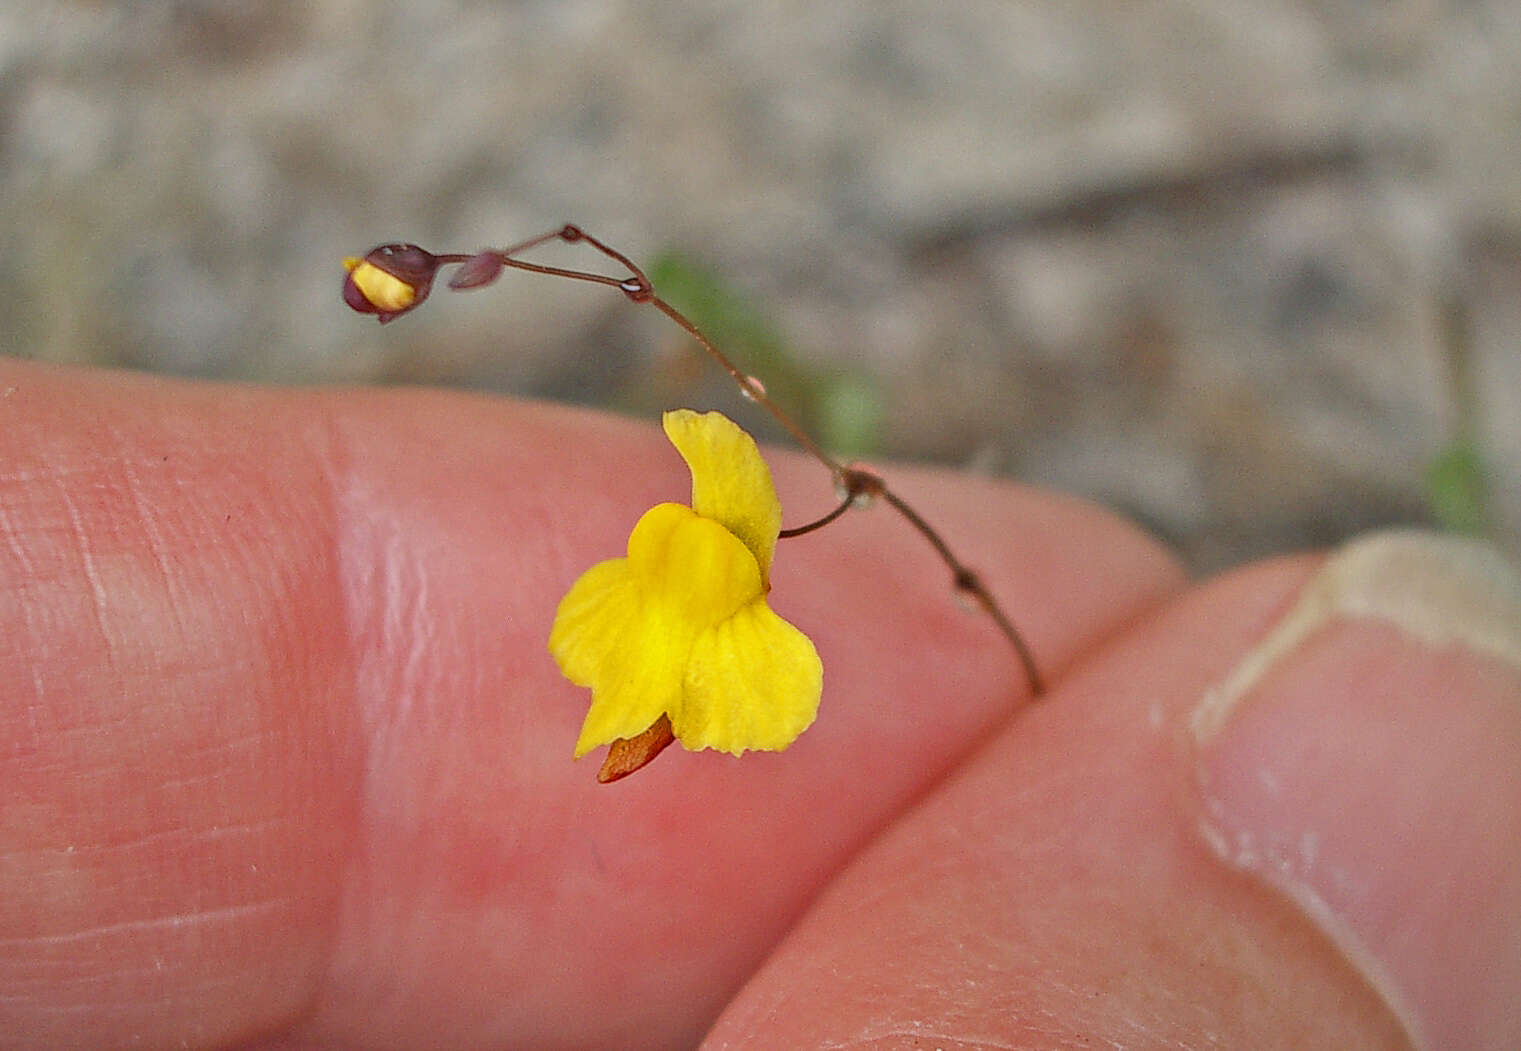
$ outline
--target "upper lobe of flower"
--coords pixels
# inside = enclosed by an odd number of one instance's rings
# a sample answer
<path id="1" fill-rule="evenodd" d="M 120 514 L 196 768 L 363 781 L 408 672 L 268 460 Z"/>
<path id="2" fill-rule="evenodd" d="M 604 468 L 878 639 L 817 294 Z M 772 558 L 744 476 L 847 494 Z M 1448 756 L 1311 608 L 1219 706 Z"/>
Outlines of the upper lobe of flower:
<path id="1" fill-rule="evenodd" d="M 363 258 L 347 257 L 343 262 L 348 273 L 343 290 L 344 301 L 357 312 L 377 314 L 380 323 L 385 323 L 421 304 L 427 298 L 440 262 L 437 257 L 415 245 L 395 243 L 375 247 Z"/>
<path id="2" fill-rule="evenodd" d="M 569 680 L 592 689 L 593 701 L 574 751 L 578 757 L 603 744 L 638 735 L 667 715 L 675 735 L 688 749 L 713 748 L 737 754 L 747 749 L 784 749 L 814 720 L 821 691 L 822 667 L 810 640 L 766 605 L 767 578 L 782 515 L 769 471 L 750 437 L 721 414 L 681 411 L 665 414 L 665 431 L 690 465 L 693 477 L 693 507 L 662 503 L 643 515 L 629 537 L 626 557 L 601 562 L 581 576 L 560 603 L 548 647 Z"/>
<path id="3" fill-rule="evenodd" d="M 782 509 L 767 465 L 751 436 L 718 412 L 699 414 L 688 409 L 664 413 L 662 421 L 666 435 L 687 462 L 692 475 L 692 509 L 699 515 L 719 523 L 740 539 L 756 558 L 763 582 L 767 581 L 782 520 Z"/>

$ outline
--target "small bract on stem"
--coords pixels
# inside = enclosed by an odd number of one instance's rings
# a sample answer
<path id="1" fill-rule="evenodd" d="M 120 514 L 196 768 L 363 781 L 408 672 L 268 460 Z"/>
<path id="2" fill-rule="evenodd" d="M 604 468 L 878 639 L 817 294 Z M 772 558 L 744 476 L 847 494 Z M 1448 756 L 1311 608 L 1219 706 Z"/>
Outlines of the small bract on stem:
<path id="1" fill-rule="evenodd" d="M 879 475 L 862 467 L 842 464 L 826 452 L 795 420 L 770 398 L 761 382 L 740 368 L 689 319 L 657 295 L 647 275 L 628 256 L 569 223 L 503 249 L 434 255 L 414 245 L 394 244 L 380 246 L 363 257 L 344 260 L 349 273 L 344 290 L 345 302 L 358 311 L 376 314 L 383 324 L 414 308 L 426 298 L 438 269 L 445 265 L 459 265 L 448 286 L 456 291 L 488 286 L 507 268 L 612 287 L 635 303 L 652 305 L 688 334 L 731 378 L 743 395 L 767 411 L 801 448 L 828 470 L 843 498 L 839 506 L 819 520 L 779 532 L 782 538 L 799 537 L 830 524 L 851 508 L 879 497 L 925 539 L 951 571 L 953 588 L 989 617 L 1015 651 L 1034 697 L 1042 694 L 1045 686 L 1029 645 L 980 576 L 956 556 L 943 537 Z M 624 269 L 626 274 L 614 275 L 537 263 L 517 256 L 555 240 L 586 244 Z M 655 727 L 648 745 L 655 747 L 644 763 L 669 742 L 668 728 Z M 620 778 L 641 763 L 609 772 Z"/>

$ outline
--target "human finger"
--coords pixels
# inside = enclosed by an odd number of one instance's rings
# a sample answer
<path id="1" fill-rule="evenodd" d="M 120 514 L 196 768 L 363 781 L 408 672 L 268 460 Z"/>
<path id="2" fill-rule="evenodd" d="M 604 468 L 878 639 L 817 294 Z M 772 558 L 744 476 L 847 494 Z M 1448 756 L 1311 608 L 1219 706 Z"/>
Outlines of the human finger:
<path id="1" fill-rule="evenodd" d="M 618 553 L 631 523 L 649 504 L 685 493 L 685 470 L 652 427 L 561 409 L 426 392 L 277 392 L 192 385 L 7 362 L 3 370 L 4 650 L 9 783 L 0 918 L 9 1031 L 56 1043 L 107 1042 L 118 1033 L 210 1044 L 286 1030 L 304 1041 L 378 1046 L 613 1043 L 657 1047 L 693 1040 L 819 885 L 874 829 L 936 779 L 1021 702 L 1017 664 L 987 625 L 950 605 L 945 577 L 913 533 L 883 513 L 855 517 L 782 551 L 773 572 L 773 605 L 814 637 L 827 667 L 824 717 L 789 752 L 773 755 L 672 754 L 611 789 L 567 757 L 587 698 L 559 677 L 543 646 L 558 595 L 588 563 Z M 894 475 L 988 576 L 1054 672 L 1178 584 L 1172 560 L 1134 530 L 1075 502 L 923 472 Z M 781 456 L 776 474 L 789 507 L 818 491 L 807 464 Z"/>
<path id="2" fill-rule="evenodd" d="M 1065 679 L 1048 706 L 1030 712 L 851 863 L 733 1004 L 710 1036 L 712 1047 L 887 1045 L 1037 1047 L 1071 1046 L 1398 1047 L 1504 1048 L 1521 1038 L 1514 996 L 1521 938 L 1521 773 L 1521 587 L 1502 561 L 1478 544 L 1399 535 L 1374 537 L 1321 562 L 1284 560 L 1234 574 L 1190 594 Z"/>

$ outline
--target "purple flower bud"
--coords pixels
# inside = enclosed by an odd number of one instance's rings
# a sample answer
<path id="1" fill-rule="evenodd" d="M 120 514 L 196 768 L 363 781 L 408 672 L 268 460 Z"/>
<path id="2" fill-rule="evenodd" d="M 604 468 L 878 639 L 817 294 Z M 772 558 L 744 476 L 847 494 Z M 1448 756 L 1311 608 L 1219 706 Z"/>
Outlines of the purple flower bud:
<path id="1" fill-rule="evenodd" d="M 464 262 L 454 274 L 448 283 L 450 288 L 456 290 L 465 290 L 481 287 L 491 283 L 499 276 L 504 268 L 503 256 L 498 252 L 487 250 L 479 253 Z"/>
<path id="2" fill-rule="evenodd" d="M 355 311 L 376 314 L 380 323 L 385 323 L 421 304 L 429 294 L 435 274 L 441 262 L 439 258 L 415 245 L 394 243 L 376 247 L 361 259 L 350 257 L 343 261 L 348 274 L 343 289 L 343 300 Z"/>

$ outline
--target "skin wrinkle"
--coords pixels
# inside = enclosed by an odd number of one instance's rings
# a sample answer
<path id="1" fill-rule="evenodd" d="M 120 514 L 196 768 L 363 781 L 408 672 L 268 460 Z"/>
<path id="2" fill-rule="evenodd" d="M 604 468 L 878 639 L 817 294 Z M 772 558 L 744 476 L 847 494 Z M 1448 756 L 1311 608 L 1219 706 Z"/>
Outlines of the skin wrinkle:
<path id="1" fill-rule="evenodd" d="M 375 1021 L 373 1012 L 355 1013 L 353 1004 L 383 998 L 382 1013 L 406 1025 L 416 1011 L 391 992 L 416 968 L 455 971 L 460 961 L 437 958 L 451 928 L 465 926 L 491 946 L 518 946 L 554 896 L 572 893 L 570 872 L 504 907 L 494 897 L 532 882 L 515 875 L 544 851 L 554 857 L 585 831 L 549 824 L 531 809 L 496 814 L 479 810 L 483 778 L 509 800 L 517 797 L 515 783 L 534 784 L 547 774 L 562 775 L 570 763 L 574 708 L 566 708 L 566 735 L 525 748 L 510 736 L 516 719 L 499 721 L 511 702 L 500 692 L 522 679 L 521 660 L 548 679 L 553 667 L 543 642 L 563 571 L 538 556 L 522 564 L 505 539 L 497 548 L 475 541 L 464 544 L 467 552 L 502 550 L 501 556 L 459 555 L 461 529 L 507 538 L 521 534 L 516 517 L 551 523 L 532 532 L 552 536 L 564 527 L 563 514 L 535 501 L 519 508 L 494 493 L 481 497 L 490 506 L 510 508 L 513 519 L 482 518 L 473 501 L 427 496 L 429 479 L 410 475 L 410 440 L 427 443 L 427 401 L 411 420 L 423 424 L 417 433 L 385 434 L 373 445 L 364 418 L 342 426 L 351 466 L 334 478 L 346 620 L 355 654 L 356 703 L 365 758 L 359 777 L 361 841 L 345 875 L 339 948 L 330 966 L 323 1003 L 344 1006 L 319 1011 L 311 1032 L 338 1036 Z M 474 1005 L 470 1031 L 489 1043 L 494 1027 L 512 1023 L 513 1005 L 486 1001 Z M 485 630 L 453 611 L 465 588 L 493 595 L 492 624 Z M 515 955 L 486 954 L 476 961 L 481 969 L 522 970 Z M 496 639 L 519 634 L 533 641 L 515 644 L 513 664 L 504 665 Z M 555 587 L 523 584 L 526 575 L 556 577 Z M 501 741 L 486 754 L 475 745 L 483 733 Z M 445 706 L 431 703 L 433 694 L 452 699 Z"/>
<path id="2" fill-rule="evenodd" d="M 346 770 L 328 781 L 341 797 L 333 811 L 362 817 L 360 821 L 336 819 L 321 833 L 330 833 L 334 827 L 349 830 L 329 849 L 330 904 L 306 920 L 310 928 L 304 934 L 313 955 L 304 992 L 292 999 L 281 1025 L 293 1025 L 315 1013 L 330 974 L 342 917 L 341 905 L 345 889 L 344 873 L 352 871 L 352 862 L 364 835 L 363 808 L 359 801 L 360 779 L 354 771 L 363 769 L 364 734 L 354 732 L 357 700 L 358 659 L 352 633 L 345 632 L 337 666 L 324 669 L 332 676 L 332 713 L 326 727 L 336 738 L 327 745 Z M 313 533 L 323 541 L 314 553 L 316 564 L 326 571 L 317 581 L 304 576 L 296 586 L 325 589 L 346 619 L 348 611 L 341 534 L 340 481 L 350 460 L 342 427 L 318 394 L 310 397 L 309 411 L 302 414 L 307 463 L 318 481 Z M 283 815 L 259 822 L 252 828 L 287 820 Z M 217 839 L 227 834 L 218 828 Z"/>
<path id="3" fill-rule="evenodd" d="M 349 482 L 338 493 L 338 553 L 345 620 L 356 653 L 354 683 L 355 696 L 368 740 L 375 746 L 386 736 L 386 725 L 407 721 L 415 692 L 418 668 L 427 629 L 421 614 L 426 605 L 426 583 L 421 574 L 409 580 L 411 568 L 403 555 L 402 539 L 393 527 L 379 519 L 356 482 Z"/>
<path id="4" fill-rule="evenodd" d="M 248 917 L 259 913 L 287 907 L 290 901 L 284 897 L 196 911 L 182 914 L 125 921 L 64 933 L 0 939 L 0 946 L 21 947 L 28 945 L 47 946 L 69 945 L 91 940 L 164 929 L 178 930 L 197 925 L 243 921 Z"/>
<path id="5" fill-rule="evenodd" d="M 320 465 L 334 514 L 331 532 L 337 591 L 349 658 L 347 690 L 357 733 L 354 780 L 350 786 L 356 820 L 349 850 L 341 860 L 332 931 L 320 978 L 301 1017 L 325 1034 L 343 1033 L 353 1022 L 324 1018 L 324 1005 L 350 997 L 385 996 L 372 987 L 399 980 L 386 973 L 397 946 L 414 936 L 387 911 L 389 898 L 403 891 L 396 885 L 375 886 L 373 876 L 396 845 L 388 840 L 397 825 L 412 826 L 425 817 L 427 787 L 396 779 L 395 772 L 416 746 L 417 720 L 428 716 L 418 700 L 428 697 L 429 651 L 438 644 L 429 584 L 415 547 L 419 540 L 388 510 L 358 461 L 373 454 L 358 423 L 336 415 L 327 418 L 331 439 Z M 355 958 L 345 948 L 354 939 L 367 945 L 364 958 Z M 420 876 L 414 868 L 405 882 L 410 884 Z M 413 901 L 415 910 L 428 912 L 426 905 Z"/>
<path id="6" fill-rule="evenodd" d="M 463 657 L 440 667 L 438 653 L 460 653 L 463 649 L 437 605 L 427 571 L 430 556 L 418 548 L 426 540 L 414 534 L 383 507 L 381 499 L 356 480 L 347 479 L 335 502 L 339 510 L 337 561 L 340 567 L 345 622 L 354 654 L 353 696 L 365 743 L 360 792 L 370 813 L 395 801 L 393 787 L 387 780 L 393 763 L 415 746 L 416 735 L 442 715 L 428 702 L 432 695 L 449 692 L 440 683 L 441 677 L 463 675 L 479 682 L 481 662 Z"/>
<path id="7" fill-rule="evenodd" d="M 30 886 L 43 912 L 5 910 L 0 969 L 11 989 L 35 984 L 36 992 L 5 1012 L 33 1042 L 48 1039 L 47 1016 L 71 1017 L 98 1037 L 138 1032 L 150 1044 L 179 1033 L 202 1043 L 242 1039 L 301 1013 L 322 972 L 333 914 L 322 898 L 336 891 L 336 869 L 324 859 L 343 850 L 348 722 L 347 647 L 336 647 L 326 610 L 336 605 L 331 499 L 310 468 L 323 457 L 325 413 L 310 413 L 312 397 L 38 369 L 4 449 L 24 470 L 8 472 L 0 501 L 18 509 L 1 523 L 0 557 L 27 580 L 4 657 L 18 671 L 6 722 L 31 745 L 2 758 L 19 776 L 0 842 L 0 872 Z M 114 416 L 104 407 L 124 386 L 136 388 L 133 407 Z M 85 659 L 65 664 L 45 656 L 47 640 Z M 91 976 L 96 984 L 70 988 L 66 976 Z M 263 991 L 250 999 L 245 987 L 256 974 Z"/>
<path id="8" fill-rule="evenodd" d="M 851 1037 L 818 1045 L 833 1051 L 846 1051 L 850 1048 L 879 1046 L 881 1040 L 899 1037 L 922 1041 L 933 1041 L 935 1047 L 941 1047 L 948 1051 L 952 1049 L 987 1049 L 991 1051 L 1016 1051 L 1025 1046 L 986 1036 L 957 1035 L 943 1028 L 932 1029 L 911 1020 L 896 1018 L 864 1027 Z M 1059 1030 L 1024 1022 L 1019 1029 L 1022 1034 L 1048 1041 L 1066 1034 Z"/>
<path id="9" fill-rule="evenodd" d="M 380 765 L 377 758 L 389 747 L 408 748 L 408 739 L 392 740 L 397 733 L 405 735 L 411 722 L 428 714 L 417 707 L 438 685 L 428 680 L 440 671 L 429 664 L 433 654 L 456 639 L 439 634 L 449 623 L 437 606 L 426 567 L 436 556 L 423 548 L 428 539 L 412 523 L 401 520 L 372 481 L 365 476 L 355 458 L 375 456 L 357 423 L 340 418 L 331 420 L 332 449 L 322 468 L 332 496 L 334 555 L 343 620 L 352 655 L 351 691 L 365 743 L 364 782 L 368 783 Z M 367 799 L 371 792 L 362 784 L 358 787 Z M 477 667 L 462 669 L 477 676 Z"/>
<path id="10" fill-rule="evenodd" d="M 129 853 L 133 851 L 153 848 L 161 844 L 192 837 L 203 842 L 229 838 L 236 835 L 261 837 L 270 830 L 289 824 L 289 819 L 283 816 L 265 820 L 202 829 L 186 827 L 166 829 L 118 843 L 65 848 L 64 853 L 85 860 L 92 856 L 113 852 Z M 59 852 L 57 847 L 36 848 L 32 853 L 48 855 Z"/>
<path id="11" fill-rule="evenodd" d="M 0 535 L 4 536 L 7 548 L 19 567 L 23 578 L 30 579 L 37 575 L 37 568 L 21 539 L 20 533 L 12 521 L 11 513 L 0 504 Z M 11 478 L 0 476 L 0 492 L 13 483 Z"/>
<path id="12" fill-rule="evenodd" d="M 46 732 L 54 742 L 64 742 L 77 739 L 81 742 L 65 758 L 52 762 L 29 764 L 34 773 L 56 772 L 62 774 L 77 788 L 109 792 L 110 784 L 120 775 L 116 767 L 82 768 L 77 764 L 77 753 L 84 751 L 95 751 L 115 737 L 134 733 L 141 716 L 137 713 L 126 713 L 98 723 L 64 728 L 48 727 Z M 172 778 L 155 781 L 150 788 L 160 796 L 177 792 L 181 798 L 193 798 L 198 792 L 215 791 L 221 780 L 221 771 L 184 778 Z M 269 738 L 267 731 L 245 733 L 224 742 L 217 742 L 213 749 L 186 749 L 185 755 L 222 754 L 224 765 L 237 762 L 239 756 L 255 751 Z M 27 715 L 33 737 L 45 732 L 40 723 L 39 706 L 28 706 Z M 288 815 L 281 814 L 260 825 L 288 820 Z M 103 845 L 100 849 L 117 849 L 120 844 L 113 841 Z M 230 823 L 219 828 L 243 827 L 249 823 Z M 207 829 L 196 829 L 197 835 L 207 835 Z"/>
<path id="13" fill-rule="evenodd" d="M 42 673 L 57 645 L 53 621 L 60 619 L 49 603 L 37 599 L 48 597 L 57 584 L 59 570 L 52 565 L 45 574 L 44 562 L 59 563 L 69 551 L 77 551 L 79 541 L 78 512 L 74 509 L 74 524 L 65 526 L 61 521 L 45 529 L 35 524 L 24 534 L 17 522 L 36 515 L 39 499 L 29 494 L 38 487 L 51 490 L 56 479 L 46 470 L 13 469 L 0 475 L 0 531 L 6 535 L 6 547 L 19 570 L 16 586 L 8 589 L 18 600 L 13 608 L 20 612 L 21 630 L 10 639 L 16 651 L 34 655 L 28 666 L 32 695 L 25 702 L 28 734 L 7 742 L 14 756 L 31 750 L 42 732 L 43 713 L 50 694 Z M 4 505 L 7 500 L 17 508 L 15 521 Z M 40 550 L 45 544 L 51 558 L 46 560 Z"/>
<path id="14" fill-rule="evenodd" d="M 40 1011 L 56 1018 L 88 1016 L 97 1011 L 101 999 L 110 995 L 113 988 L 123 980 L 145 976 L 159 976 L 173 968 L 184 974 L 187 985 L 168 993 L 147 993 L 140 996 L 138 1004 L 148 1016 L 166 1014 L 182 1010 L 186 1000 L 209 994 L 225 995 L 223 989 L 235 994 L 247 976 L 207 975 L 176 966 L 178 960 L 166 955 L 156 955 L 135 968 L 118 966 L 100 973 L 81 973 L 72 964 L 57 974 L 44 975 L 36 984 L 49 993 L 60 986 L 78 988 L 79 996 L 68 1002 L 46 1002 L 31 994 L 9 995 L 0 993 L 0 1007 L 23 1005 L 30 1011 Z M 258 1043 L 229 1045 L 222 1041 L 211 1042 L 214 1036 L 203 1022 L 194 1022 L 193 1037 L 183 1036 L 172 1046 L 187 1047 L 262 1047 Z M 116 1030 L 100 1046 L 121 1046 L 121 1031 Z M 139 1032 L 129 1041 L 134 1045 L 143 1045 L 144 1039 Z"/>
<path id="15" fill-rule="evenodd" d="M 351 440 L 342 419 L 318 394 L 312 396 L 314 410 L 306 417 L 314 433 L 307 444 L 311 465 L 317 475 L 324 514 L 321 533 L 325 540 L 325 564 L 333 570 L 328 583 L 338 610 L 344 643 L 342 667 L 334 670 L 338 688 L 334 699 L 346 712 L 344 738 L 335 744 L 345 757 L 348 773 L 339 786 L 344 796 L 343 810 L 351 816 L 342 845 L 332 856 L 333 890 L 320 935 L 320 951 L 315 958 L 312 978 L 304 996 L 284 1020 L 286 1027 L 295 1027 L 318 1016 L 325 998 L 339 980 L 335 970 L 339 944 L 351 913 L 350 897 L 365 854 L 370 823 L 365 802 L 368 773 L 372 767 L 372 737 L 365 725 L 366 713 L 361 703 L 364 660 L 356 627 L 356 609 L 360 604 L 348 551 L 345 501 L 354 484 Z"/>
<path id="16" fill-rule="evenodd" d="M 368 657 L 378 657 L 377 663 L 401 668 L 388 695 L 397 701 L 394 711 L 395 723 L 409 722 L 413 706 L 422 691 L 422 674 L 425 657 L 434 640 L 429 605 L 428 577 L 418 563 L 408 558 L 405 538 L 398 532 L 387 528 L 380 557 L 382 628 L 374 649 L 366 652 Z M 353 544 L 345 545 L 345 554 L 353 554 Z"/>
<path id="17" fill-rule="evenodd" d="M 107 664 L 115 668 L 117 644 L 106 626 L 106 610 L 109 603 L 91 547 L 79 508 L 70 493 L 67 485 L 59 482 L 58 491 L 71 523 L 73 538 L 83 574 L 91 592 L 96 629 L 102 642 Z"/>
<path id="18" fill-rule="evenodd" d="M 183 601 L 170 568 L 173 564 L 173 559 L 150 502 L 145 499 L 142 483 L 129 458 L 123 457 L 120 462 L 126 489 L 137 515 L 137 521 L 146 537 L 162 587 L 168 599 L 169 608 L 175 631 L 183 637 L 186 633 L 186 625 L 183 618 Z"/>

